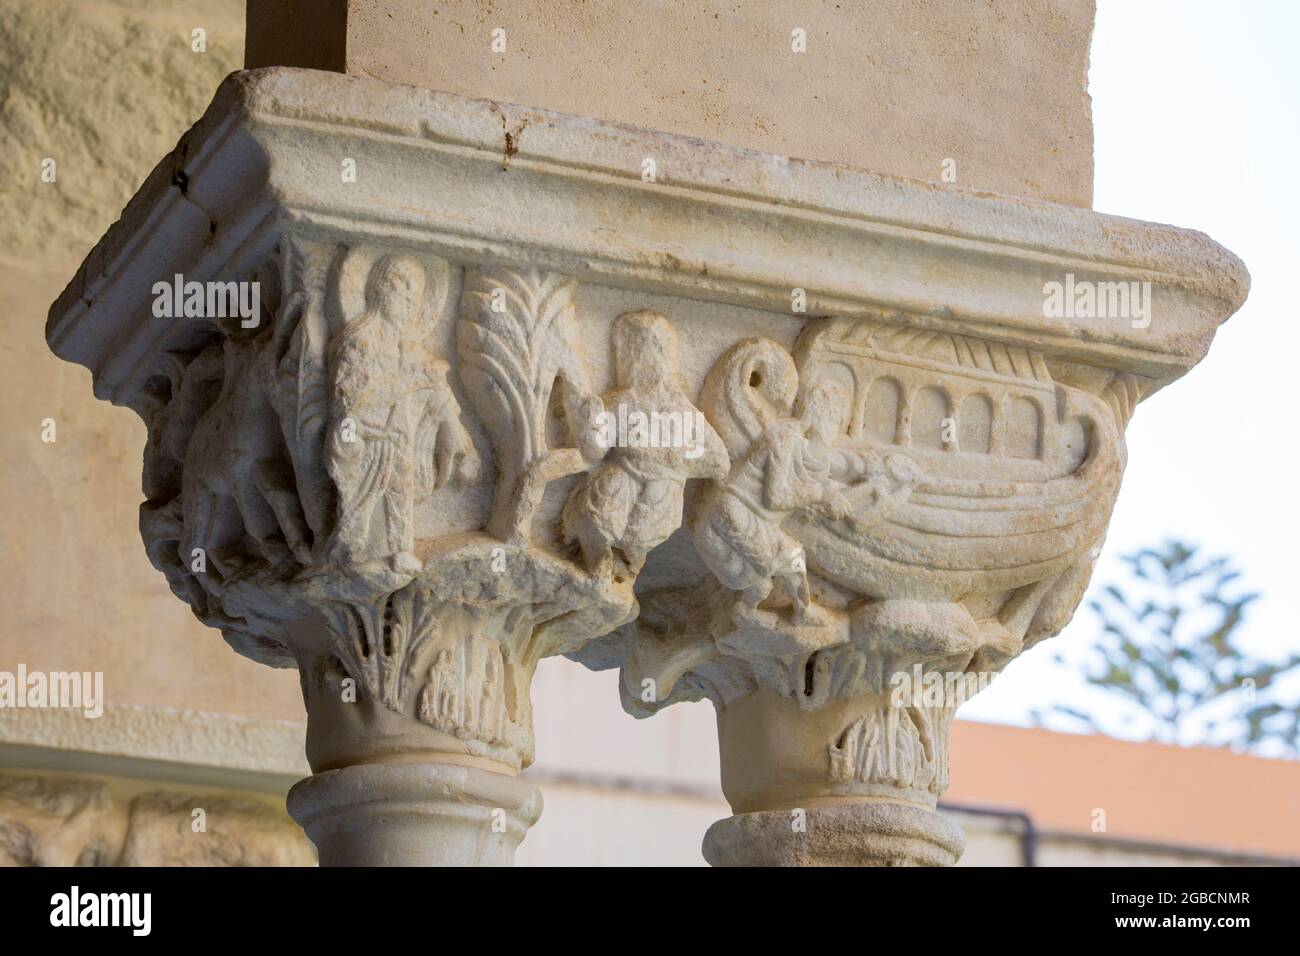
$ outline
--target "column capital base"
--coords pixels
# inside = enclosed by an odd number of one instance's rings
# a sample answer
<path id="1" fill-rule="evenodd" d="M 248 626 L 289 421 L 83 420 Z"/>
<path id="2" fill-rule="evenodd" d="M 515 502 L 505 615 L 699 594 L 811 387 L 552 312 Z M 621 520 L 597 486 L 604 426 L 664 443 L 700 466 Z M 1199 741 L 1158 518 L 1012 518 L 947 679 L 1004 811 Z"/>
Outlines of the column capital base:
<path id="1" fill-rule="evenodd" d="M 704 858 L 713 866 L 949 866 L 957 863 L 966 844 L 961 829 L 934 810 L 902 804 L 872 802 L 788 810 L 778 810 L 743 813 L 717 821 L 707 830 L 702 847 Z"/>
<path id="2" fill-rule="evenodd" d="M 515 777 L 459 765 L 439 763 L 378 763 L 355 765 L 317 774 L 296 784 L 286 799 L 289 813 L 306 831 L 318 850 L 321 866 L 444 866 L 453 865 L 511 866 L 515 849 L 542 811 L 542 795 L 536 787 Z"/>

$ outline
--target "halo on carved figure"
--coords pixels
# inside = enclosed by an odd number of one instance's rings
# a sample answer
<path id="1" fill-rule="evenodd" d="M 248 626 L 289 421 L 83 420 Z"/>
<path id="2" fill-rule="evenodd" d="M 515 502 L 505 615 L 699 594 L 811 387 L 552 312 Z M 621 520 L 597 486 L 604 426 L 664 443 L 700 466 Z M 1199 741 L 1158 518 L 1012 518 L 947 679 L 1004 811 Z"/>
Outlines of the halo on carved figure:
<path id="1" fill-rule="evenodd" d="M 332 267 L 335 277 L 322 287 L 327 291 L 332 325 L 361 317 L 383 292 L 379 287 L 394 272 L 418 270 L 421 292 L 418 308 L 413 309 L 412 320 L 424 323 L 427 335 L 436 319 L 446 315 L 451 293 L 451 266 L 446 260 L 403 251 L 364 246 L 343 247 Z"/>

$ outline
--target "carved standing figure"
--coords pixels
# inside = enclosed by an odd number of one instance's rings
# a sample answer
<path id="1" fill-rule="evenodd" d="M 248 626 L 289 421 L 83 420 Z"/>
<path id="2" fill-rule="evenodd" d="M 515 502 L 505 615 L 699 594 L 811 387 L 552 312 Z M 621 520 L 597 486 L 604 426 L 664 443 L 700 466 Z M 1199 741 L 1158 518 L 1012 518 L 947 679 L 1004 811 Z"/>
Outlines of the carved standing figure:
<path id="1" fill-rule="evenodd" d="M 587 569 L 595 571 L 609 566 L 616 551 L 632 574 L 639 572 L 649 551 L 667 539 L 681 524 L 686 480 L 693 478 L 721 478 L 726 474 L 729 456 L 719 436 L 687 396 L 679 371 L 678 340 L 671 324 L 659 313 L 644 311 L 620 315 L 613 328 L 616 389 L 606 396 L 589 400 L 584 411 L 589 428 L 581 434 L 584 458 L 605 458 L 589 473 L 567 503 L 563 517 L 566 540 L 579 542 Z"/>
<path id="2" fill-rule="evenodd" d="M 423 312 L 425 276 L 423 267 L 413 258 L 389 255 L 374 263 L 366 281 L 363 313 L 344 327 L 331 344 L 330 364 L 335 398 L 327 440 L 327 468 L 340 493 L 339 517 L 333 545 L 353 560 L 386 559 L 394 570 L 414 573 L 422 567 L 414 552 L 414 502 L 448 480 L 473 480 L 479 464 L 446 378 L 448 365 L 427 352 L 421 342 L 428 330 Z M 382 534 L 372 527 L 378 516 Z"/>

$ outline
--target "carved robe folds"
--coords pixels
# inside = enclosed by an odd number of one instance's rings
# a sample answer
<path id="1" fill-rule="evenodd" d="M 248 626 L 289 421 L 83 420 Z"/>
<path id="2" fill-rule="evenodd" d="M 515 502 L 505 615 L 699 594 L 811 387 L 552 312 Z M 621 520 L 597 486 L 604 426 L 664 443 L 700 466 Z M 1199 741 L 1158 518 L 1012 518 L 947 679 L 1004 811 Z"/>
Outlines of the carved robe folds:
<path id="1" fill-rule="evenodd" d="M 956 704 L 1029 645 L 1062 629 L 1081 597 L 1105 533 L 1126 457 L 1123 433 L 1136 402 L 1193 366 L 1247 288 L 1242 265 L 1200 234 L 735 151 L 690 139 L 313 71 L 272 69 L 231 76 L 202 120 L 153 174 L 50 312 L 50 347 L 93 370 L 97 395 L 134 408 L 148 424 L 141 526 L 148 554 L 179 596 L 244 655 L 302 673 L 313 775 L 290 794 L 290 808 L 329 863 L 505 863 L 542 806 L 537 791 L 514 775 L 533 758 L 530 680 L 540 658 L 561 653 L 596 668 L 621 667 L 624 707 L 636 715 L 707 696 L 717 706 L 725 791 L 736 814 L 709 830 L 704 851 L 713 863 L 953 863 L 962 835 L 933 810 L 948 781 L 948 733 Z M 1119 277 L 1152 282 L 1151 322 L 1043 317 L 1043 287 L 1067 273 L 1087 282 Z M 178 272 L 193 281 L 258 282 L 262 322 L 152 316 L 150 289 Z M 502 119 L 521 135 L 502 169 Z M 660 182 L 640 180 L 642 158 L 654 155 Z M 338 157 L 354 158 L 359 175 L 340 182 Z M 808 312 L 789 311 L 796 288 Z"/>
<path id="2" fill-rule="evenodd" d="M 509 778 L 533 759 L 530 680 L 541 657 L 570 652 L 634 617 L 633 581 L 648 551 L 668 537 L 682 521 L 682 486 L 698 472 L 725 473 L 726 455 L 720 444 L 688 459 L 679 448 L 604 448 L 590 440 L 581 410 L 596 400 L 577 330 L 572 279 L 536 269 L 459 268 L 436 258 L 285 237 L 256 279 L 269 293 L 264 327 L 244 334 L 214 326 L 198 350 L 169 356 L 170 378 L 157 384 L 145 472 L 152 477 L 141 521 L 149 555 L 200 617 L 255 660 L 300 668 L 309 716 L 307 753 L 319 775 L 296 789 L 289 804 L 326 854 L 338 822 L 332 776 L 375 776 L 385 763 L 423 761 L 445 773 L 447 764 L 487 786 L 493 806 L 515 803 L 502 843 L 516 842 L 541 808 L 534 790 Z M 664 316 L 649 313 L 615 319 L 613 372 L 619 400 L 653 404 L 662 396 L 695 415 L 666 360 L 676 335 Z M 600 497 L 612 473 L 620 501 Z M 440 353 L 456 356 L 454 372 Z"/>

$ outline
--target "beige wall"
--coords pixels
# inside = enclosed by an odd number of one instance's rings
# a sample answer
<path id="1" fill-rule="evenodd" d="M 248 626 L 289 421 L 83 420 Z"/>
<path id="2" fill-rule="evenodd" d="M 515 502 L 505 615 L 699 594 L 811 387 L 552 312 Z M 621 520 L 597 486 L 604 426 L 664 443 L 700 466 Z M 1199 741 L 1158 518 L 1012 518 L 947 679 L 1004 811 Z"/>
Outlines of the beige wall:
<path id="1" fill-rule="evenodd" d="M 103 670 L 110 704 L 141 704 L 300 720 L 303 712 L 295 674 L 266 669 L 236 656 L 175 597 L 144 555 L 137 526 L 145 429 L 134 413 L 93 400 L 89 372 L 56 359 L 43 341 L 46 311 L 86 254 L 155 164 L 205 108 L 222 76 L 239 66 L 242 57 L 243 5 L 239 0 L 118 0 L 0 0 L 0 235 L 0 278 L 7 334 L 0 346 L 0 426 L 7 439 L 0 451 L 0 600 L 0 670 Z M 191 51 L 191 29 L 206 30 L 207 53 Z M 55 159 L 57 182 L 40 181 L 44 157 Z M 55 443 L 42 442 L 42 421 L 50 417 L 57 427 Z"/>
<path id="2" fill-rule="evenodd" d="M 848 164 L 891 175 L 939 181 L 944 159 L 955 159 L 958 185 L 1088 207 L 1092 200 L 1092 125 L 1087 80 L 1094 0 L 999 0 L 989 3 L 943 0 L 873 0 L 869 3 L 810 3 L 803 0 L 464 0 L 318 0 L 305 27 L 302 0 L 261 0 L 250 12 L 249 65 L 312 66 L 692 135 L 771 153 Z M 806 52 L 792 50 L 793 30 L 805 31 Z M 495 53 L 491 45 L 494 30 L 504 30 L 505 51 Z"/>

